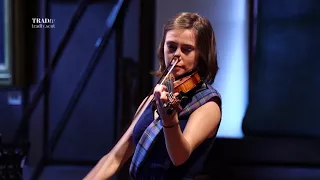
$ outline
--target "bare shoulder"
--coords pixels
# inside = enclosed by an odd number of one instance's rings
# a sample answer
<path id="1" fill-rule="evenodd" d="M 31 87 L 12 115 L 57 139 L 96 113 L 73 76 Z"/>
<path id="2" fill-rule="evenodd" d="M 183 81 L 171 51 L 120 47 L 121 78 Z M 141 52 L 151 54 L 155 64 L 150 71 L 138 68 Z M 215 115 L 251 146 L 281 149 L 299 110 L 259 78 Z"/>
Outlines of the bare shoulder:
<path id="1" fill-rule="evenodd" d="M 219 106 L 217 102 L 218 101 L 210 101 L 201 106 L 193 112 L 190 116 L 189 121 L 200 121 L 200 119 L 204 123 L 207 121 L 220 121 L 221 117 L 221 111 Z"/>
<path id="2" fill-rule="evenodd" d="M 216 133 L 218 129 L 221 119 L 221 112 L 219 103 L 220 99 L 220 98 L 215 96 L 209 101 L 205 103 L 194 111 L 190 116 L 189 118 L 186 126 L 183 133 L 186 139 L 189 143 L 193 151 L 196 147 L 197 147 L 206 139 L 214 136 Z"/>

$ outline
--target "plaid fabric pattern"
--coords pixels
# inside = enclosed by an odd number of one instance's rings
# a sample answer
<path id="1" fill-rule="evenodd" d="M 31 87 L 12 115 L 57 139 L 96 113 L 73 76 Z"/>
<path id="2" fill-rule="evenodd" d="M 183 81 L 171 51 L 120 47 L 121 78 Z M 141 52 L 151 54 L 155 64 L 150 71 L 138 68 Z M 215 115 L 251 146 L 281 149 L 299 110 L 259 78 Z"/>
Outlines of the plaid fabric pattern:
<path id="1" fill-rule="evenodd" d="M 179 116 L 183 116 L 191 114 L 191 113 L 214 97 L 217 96 L 220 98 L 221 98 L 219 93 L 211 86 L 207 86 L 208 89 L 207 89 L 197 92 L 195 96 L 193 96 L 191 102 L 187 104 L 184 108 L 179 114 Z"/>
<path id="2" fill-rule="evenodd" d="M 153 143 L 154 143 L 154 140 L 161 130 L 162 128 L 162 126 L 160 122 L 160 118 L 158 118 L 152 122 L 146 129 L 142 135 L 138 143 L 133 156 L 129 171 L 131 176 L 134 178 L 135 178 L 136 172 L 137 174 L 139 168 L 143 162 L 149 151 L 148 151 Z"/>
<path id="3" fill-rule="evenodd" d="M 146 158 L 151 148 L 151 147 L 155 141 L 154 140 L 159 133 L 162 129 L 162 123 L 160 122 L 160 118 L 158 118 L 152 122 L 146 129 L 140 139 L 139 142 L 136 147 L 132 160 L 129 171 L 130 175 L 134 178 L 135 178 L 137 173 L 138 173 L 139 169 Z M 221 97 L 220 96 L 217 91 L 210 86 L 206 85 L 207 88 L 203 90 L 202 88 L 193 96 L 191 102 L 188 103 L 183 110 L 179 113 L 179 117 L 187 115 L 189 115 L 198 108 L 207 102 L 213 97 L 217 96 Z"/>

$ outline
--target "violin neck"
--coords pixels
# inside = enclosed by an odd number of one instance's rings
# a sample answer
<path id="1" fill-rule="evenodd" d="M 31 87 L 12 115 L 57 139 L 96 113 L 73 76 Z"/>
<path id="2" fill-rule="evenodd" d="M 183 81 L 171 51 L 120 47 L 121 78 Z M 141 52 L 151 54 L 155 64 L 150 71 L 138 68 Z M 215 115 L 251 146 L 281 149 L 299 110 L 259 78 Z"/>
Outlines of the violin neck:
<path id="1" fill-rule="evenodd" d="M 168 74 L 167 78 L 163 81 L 163 85 L 164 85 L 166 86 L 169 93 L 174 91 L 174 84 L 175 78 L 173 74 L 171 73 L 169 74 Z"/>

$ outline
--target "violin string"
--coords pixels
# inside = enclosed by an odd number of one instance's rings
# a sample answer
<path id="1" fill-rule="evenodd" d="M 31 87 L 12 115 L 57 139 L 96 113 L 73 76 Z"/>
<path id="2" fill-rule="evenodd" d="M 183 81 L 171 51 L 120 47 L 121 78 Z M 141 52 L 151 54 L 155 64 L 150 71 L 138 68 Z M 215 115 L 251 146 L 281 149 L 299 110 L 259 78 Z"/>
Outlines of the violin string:
<path id="1" fill-rule="evenodd" d="M 161 86 L 165 80 L 166 80 L 168 76 L 171 72 L 175 66 L 178 62 L 180 60 L 176 60 L 170 68 L 168 72 L 160 84 Z"/>
<path id="2" fill-rule="evenodd" d="M 164 84 L 166 85 L 164 86 L 166 86 L 169 93 L 173 91 L 173 79 L 174 78 L 171 77 L 167 78 L 167 79 Z"/>
<path id="3" fill-rule="evenodd" d="M 170 74 L 166 80 L 165 79 L 164 83 L 167 88 L 168 92 L 173 92 L 174 89 L 173 84 L 174 80 L 175 80 L 173 75 L 171 72 Z"/>
<path id="4" fill-rule="evenodd" d="M 174 79 L 174 77 L 173 74 L 169 80 L 170 87 L 170 91 L 168 92 L 172 93 L 174 89 L 173 85 Z"/>

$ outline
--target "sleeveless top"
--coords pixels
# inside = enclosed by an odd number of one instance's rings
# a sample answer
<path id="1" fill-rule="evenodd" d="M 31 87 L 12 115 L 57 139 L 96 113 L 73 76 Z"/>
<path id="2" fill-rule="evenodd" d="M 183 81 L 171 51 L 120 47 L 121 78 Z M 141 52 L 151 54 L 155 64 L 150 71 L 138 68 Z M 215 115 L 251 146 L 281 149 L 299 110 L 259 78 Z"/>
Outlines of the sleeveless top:
<path id="1" fill-rule="evenodd" d="M 173 180 L 186 179 L 190 178 L 191 179 L 197 175 L 201 174 L 205 161 L 213 143 L 215 138 L 215 135 L 212 137 L 205 140 L 195 149 L 186 162 L 179 166 L 173 165 L 167 152 L 163 130 L 161 130 L 156 138 L 151 150 L 142 166 L 140 170 L 136 175 L 135 179 L 144 180 L 142 179 L 168 180 L 172 179 Z M 133 133 L 133 140 L 136 147 L 145 130 L 154 120 L 154 113 L 151 102 L 141 116 L 134 128 Z M 188 98 L 184 100 L 181 104 L 182 108 L 185 108 L 191 102 L 192 98 L 198 93 L 205 91 L 210 91 L 210 93 L 213 93 L 213 97 L 219 98 L 219 102 L 218 104 L 221 111 L 221 97 L 217 90 L 216 90 L 211 86 L 204 83 L 199 87 L 201 88 L 196 89 L 187 96 Z M 179 123 L 182 133 L 186 125 L 190 114 L 186 113 L 182 114 L 179 114 Z M 197 102 L 195 103 L 194 104 L 193 108 L 197 109 Z M 200 99 L 196 101 L 202 101 Z"/>

